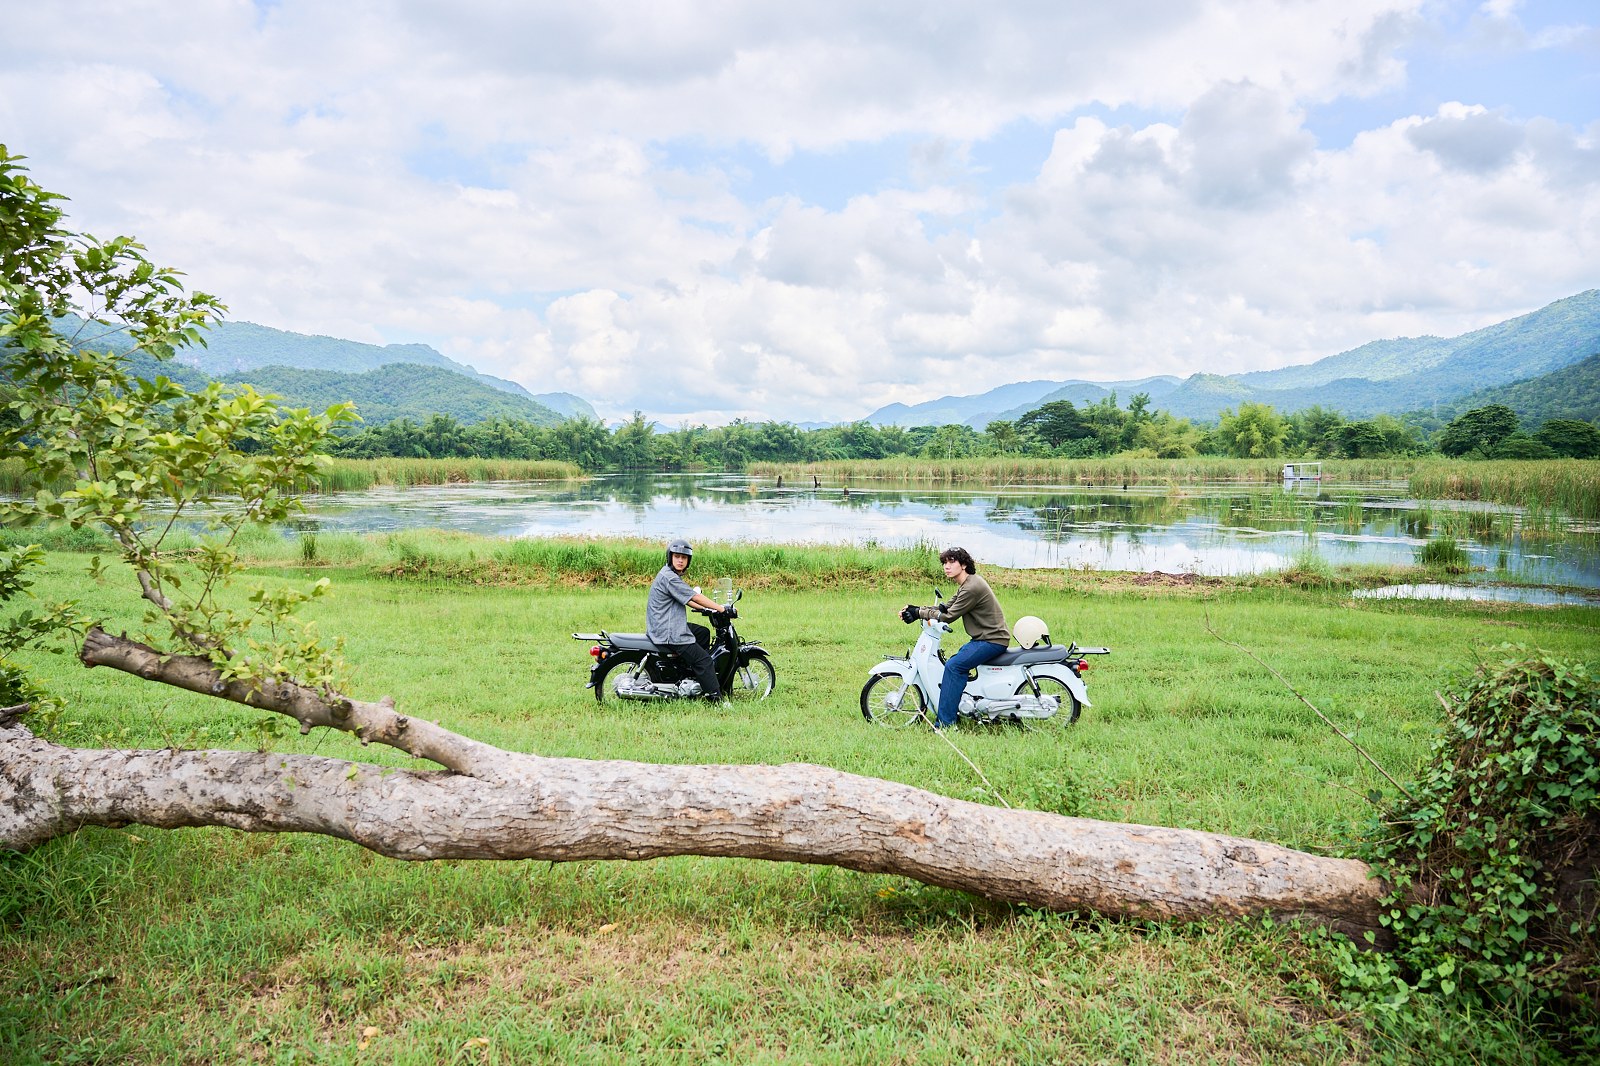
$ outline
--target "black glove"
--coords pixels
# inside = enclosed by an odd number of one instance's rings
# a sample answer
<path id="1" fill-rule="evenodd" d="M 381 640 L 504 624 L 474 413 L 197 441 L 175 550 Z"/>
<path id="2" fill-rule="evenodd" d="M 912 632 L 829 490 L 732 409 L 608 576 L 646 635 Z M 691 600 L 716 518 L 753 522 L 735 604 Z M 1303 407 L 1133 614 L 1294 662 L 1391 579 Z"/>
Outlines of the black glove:
<path id="1" fill-rule="evenodd" d="M 909 603 L 900 613 L 903 622 L 910 624 L 919 620 L 919 608 Z"/>

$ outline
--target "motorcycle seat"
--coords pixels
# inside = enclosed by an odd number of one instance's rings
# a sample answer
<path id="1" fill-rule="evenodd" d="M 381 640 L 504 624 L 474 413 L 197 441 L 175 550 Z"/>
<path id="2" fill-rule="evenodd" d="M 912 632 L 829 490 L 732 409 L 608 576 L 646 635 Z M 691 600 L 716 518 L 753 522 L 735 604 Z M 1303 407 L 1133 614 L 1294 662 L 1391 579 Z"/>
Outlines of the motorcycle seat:
<path id="1" fill-rule="evenodd" d="M 644 633 L 607 633 L 607 637 L 613 646 L 619 649 L 628 650 L 666 652 L 671 650 L 670 646 L 661 646 L 650 640 Z"/>
<path id="2" fill-rule="evenodd" d="M 1043 663 L 1063 662 L 1068 658 L 1068 646 L 1050 644 L 1043 647 L 1009 649 L 983 665 L 997 667 Z"/>
<path id="3" fill-rule="evenodd" d="M 653 642 L 645 634 L 635 633 L 624 634 L 620 633 L 607 633 L 607 638 L 616 649 L 634 651 L 655 652 L 663 655 L 674 656 L 683 645 L 666 645 Z"/>

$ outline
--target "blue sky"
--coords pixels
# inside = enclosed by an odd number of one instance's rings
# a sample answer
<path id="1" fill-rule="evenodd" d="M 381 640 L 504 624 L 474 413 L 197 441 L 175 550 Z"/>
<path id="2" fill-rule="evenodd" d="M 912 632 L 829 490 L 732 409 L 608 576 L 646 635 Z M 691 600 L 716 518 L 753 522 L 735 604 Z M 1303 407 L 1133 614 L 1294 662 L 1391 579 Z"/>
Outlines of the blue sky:
<path id="1" fill-rule="evenodd" d="M 0 0 L 8 35 L 31 45 L 0 58 L 0 130 L 42 183 L 71 197 L 72 222 L 94 234 L 132 233 L 247 322 L 381 343 L 428 342 L 455 359 L 540 390 L 578 393 L 611 418 L 637 410 L 667 425 L 746 417 L 825 422 L 1020 380 L 1251 371 L 1307 362 L 1381 337 L 1463 333 L 1600 284 L 1600 8 L 1573 0 L 1123 0 L 1119 5 L 818 0 L 805 6 L 732 0 L 566 3 L 411 0 L 144 3 Z"/>

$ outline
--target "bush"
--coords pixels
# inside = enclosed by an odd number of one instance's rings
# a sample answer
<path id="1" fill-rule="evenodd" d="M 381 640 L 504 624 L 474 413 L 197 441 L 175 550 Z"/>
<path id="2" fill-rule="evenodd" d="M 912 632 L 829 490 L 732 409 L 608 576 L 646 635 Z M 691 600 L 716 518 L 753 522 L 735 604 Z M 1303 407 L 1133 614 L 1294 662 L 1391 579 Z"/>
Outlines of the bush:
<path id="1" fill-rule="evenodd" d="M 1420 784 L 1381 816 L 1367 856 L 1391 884 L 1383 921 L 1396 940 L 1394 953 L 1346 956 L 1347 987 L 1402 1002 L 1413 992 L 1481 997 L 1531 1015 L 1558 1029 L 1567 1040 L 1592 1041 L 1600 1015 L 1600 892 L 1595 883 L 1600 846 L 1600 680 L 1586 667 L 1507 645 L 1504 660 L 1484 664 L 1446 700 L 1447 720 Z"/>

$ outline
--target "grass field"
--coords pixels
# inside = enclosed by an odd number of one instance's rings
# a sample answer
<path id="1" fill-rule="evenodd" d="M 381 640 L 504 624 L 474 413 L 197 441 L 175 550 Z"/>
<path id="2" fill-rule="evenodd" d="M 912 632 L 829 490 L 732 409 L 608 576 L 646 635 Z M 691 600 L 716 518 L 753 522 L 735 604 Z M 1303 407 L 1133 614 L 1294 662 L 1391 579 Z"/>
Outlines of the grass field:
<path id="1" fill-rule="evenodd" d="M 330 839 L 133 828 L 85 830 L 25 856 L 0 859 L 0 1062 L 37 1062 L 1149 1062 L 1556 1062 L 1558 1055 L 1512 1019 L 1421 1003 L 1391 1016 L 1340 1007 L 1322 950 L 1290 932 L 1253 923 L 1152 924 L 1030 912 L 895 878 L 798 865 L 686 858 L 647 862 L 401 864 Z M 987 571 L 1011 617 L 1040 614 L 1058 638 L 1112 646 L 1087 675 L 1092 706 L 1077 726 L 963 731 L 956 740 L 990 785 L 934 735 L 865 725 L 855 702 L 869 665 L 911 642 L 894 611 L 929 596 L 919 562 L 872 557 L 836 580 L 793 555 L 775 564 L 702 550 L 694 575 L 747 582 L 740 631 L 771 648 L 779 677 L 774 697 L 739 715 L 678 704 L 599 707 L 584 686 L 588 658 L 572 631 L 639 628 L 643 597 L 630 555 L 616 585 L 551 562 L 484 568 L 482 547 L 456 545 L 457 569 L 391 567 L 392 556 L 302 569 L 292 557 L 259 568 L 262 581 L 335 579 L 335 595 L 315 608 L 325 632 L 344 635 L 356 696 L 393 695 L 401 709 L 494 744 L 543 754 L 678 763 L 816 763 L 968 798 L 1092 817 L 1230 832 L 1326 853 L 1348 849 L 1369 818 L 1362 794 L 1385 783 L 1258 664 L 1207 633 L 1208 625 L 1269 661 L 1403 782 L 1417 769 L 1438 722 L 1435 689 L 1506 640 L 1591 659 L 1600 643 L 1600 610 L 1351 600 L 1348 588 L 1287 580 L 1197 583 L 1119 575 Z M 260 714 L 42 654 L 29 660 L 71 704 L 62 739 L 81 746 L 249 746 Z M 53 555 L 43 597 L 78 595 L 137 634 L 139 611 L 127 593 L 77 577 L 81 556 Z M 279 732 L 275 747 L 396 766 L 406 759 L 336 734 Z M 758 567 L 786 564 L 803 580 L 755 582 Z"/>

